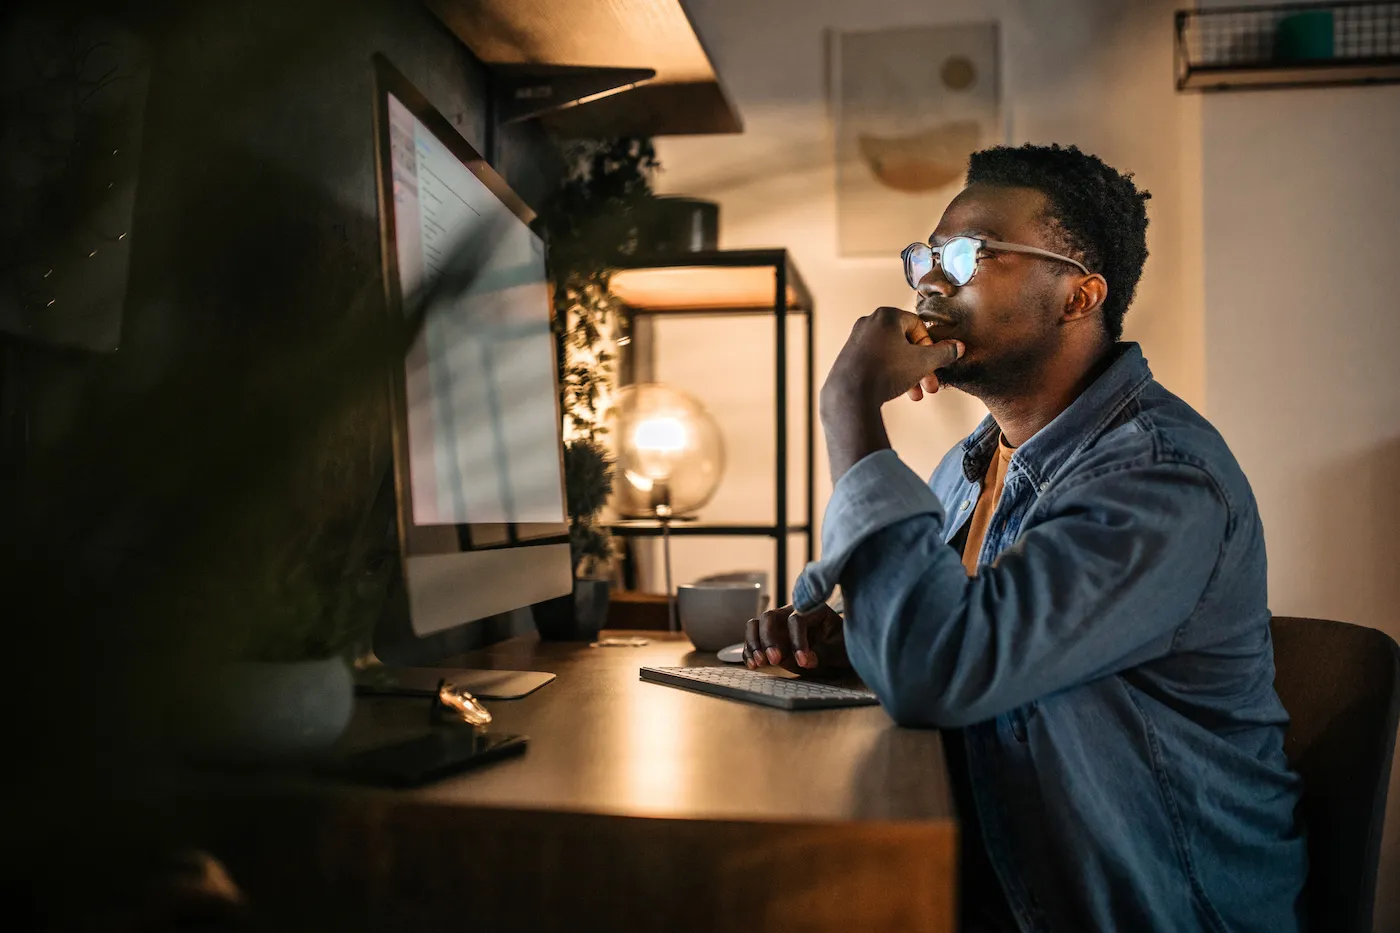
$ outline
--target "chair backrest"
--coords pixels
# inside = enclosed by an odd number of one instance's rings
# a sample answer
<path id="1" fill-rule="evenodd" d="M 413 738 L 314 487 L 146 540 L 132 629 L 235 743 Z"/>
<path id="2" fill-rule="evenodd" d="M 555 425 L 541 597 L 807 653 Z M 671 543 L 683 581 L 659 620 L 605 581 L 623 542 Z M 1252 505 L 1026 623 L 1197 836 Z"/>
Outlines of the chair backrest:
<path id="1" fill-rule="evenodd" d="M 1400 647 L 1385 633 L 1366 627 L 1331 621 L 1276 616 L 1271 624 L 1276 668 L 1275 687 L 1291 719 L 1285 741 L 1286 756 L 1305 781 L 1301 806 L 1309 838 L 1310 870 L 1306 893 L 1311 930 L 1344 933 L 1371 933 L 1377 872 L 1388 784 L 1400 710 Z"/>

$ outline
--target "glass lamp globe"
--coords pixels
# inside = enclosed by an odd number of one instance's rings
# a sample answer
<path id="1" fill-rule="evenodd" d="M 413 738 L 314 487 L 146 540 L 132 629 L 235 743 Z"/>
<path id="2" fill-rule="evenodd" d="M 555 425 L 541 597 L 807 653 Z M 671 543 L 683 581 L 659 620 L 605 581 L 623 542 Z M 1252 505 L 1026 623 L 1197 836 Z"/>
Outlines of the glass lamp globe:
<path id="1" fill-rule="evenodd" d="M 615 394 L 608 418 L 608 437 L 615 456 L 613 506 L 623 518 L 673 518 L 689 516 L 708 502 L 716 491 L 725 467 L 725 449 L 717 423 L 703 405 L 691 396 L 661 383 L 646 383 L 623 387 Z"/>

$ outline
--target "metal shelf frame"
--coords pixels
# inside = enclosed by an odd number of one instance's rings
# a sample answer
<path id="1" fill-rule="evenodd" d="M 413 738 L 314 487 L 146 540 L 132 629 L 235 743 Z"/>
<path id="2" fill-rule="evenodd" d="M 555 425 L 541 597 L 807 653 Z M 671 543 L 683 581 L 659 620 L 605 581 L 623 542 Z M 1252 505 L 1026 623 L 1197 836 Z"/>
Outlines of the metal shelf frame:
<path id="1" fill-rule="evenodd" d="M 647 315 L 705 316 L 772 315 L 774 324 L 775 452 L 774 474 L 775 516 L 774 523 L 671 522 L 671 536 L 756 536 L 773 538 L 776 552 L 776 574 L 774 594 L 785 600 L 791 585 L 787 542 L 793 534 L 805 536 L 806 561 L 814 560 L 815 457 L 814 305 L 811 294 L 786 248 L 703 251 L 664 257 L 630 257 L 615 264 L 618 271 L 715 269 L 717 277 L 724 275 L 723 270 L 772 269 L 772 288 L 763 295 L 738 294 L 721 306 L 704 303 L 690 304 L 683 301 L 654 301 L 647 305 L 626 304 L 628 315 L 634 318 Z M 791 521 L 788 483 L 789 451 L 788 334 L 791 325 L 803 326 L 806 340 L 804 357 L 805 433 L 803 447 L 805 486 L 802 495 L 806 510 L 805 522 L 795 524 Z M 616 535 L 632 538 L 662 536 L 660 521 L 622 521 L 607 526 Z"/>

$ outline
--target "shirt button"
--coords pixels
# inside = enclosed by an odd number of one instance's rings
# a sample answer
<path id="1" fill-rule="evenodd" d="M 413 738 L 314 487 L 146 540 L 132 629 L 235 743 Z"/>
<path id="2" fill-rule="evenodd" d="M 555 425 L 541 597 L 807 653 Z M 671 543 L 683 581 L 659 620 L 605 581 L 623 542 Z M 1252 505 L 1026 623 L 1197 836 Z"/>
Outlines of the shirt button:
<path id="1" fill-rule="evenodd" d="M 1047 490 L 1049 486 L 1049 482 L 1044 482 L 1040 484 L 1039 489 L 1040 492 L 1043 492 Z"/>
<path id="2" fill-rule="evenodd" d="M 969 508 L 970 504 L 970 500 L 966 499 L 961 502 L 959 506 L 959 510 L 965 510 Z"/>

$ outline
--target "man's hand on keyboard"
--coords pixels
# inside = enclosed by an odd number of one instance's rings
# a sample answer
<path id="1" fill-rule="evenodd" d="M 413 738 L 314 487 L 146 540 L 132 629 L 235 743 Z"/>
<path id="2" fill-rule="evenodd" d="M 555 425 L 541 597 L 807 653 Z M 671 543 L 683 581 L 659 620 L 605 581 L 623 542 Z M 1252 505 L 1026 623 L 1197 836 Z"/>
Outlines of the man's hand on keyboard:
<path id="1" fill-rule="evenodd" d="M 779 609 L 765 611 L 760 618 L 748 620 L 744 656 L 745 664 L 751 669 L 758 669 L 769 663 L 799 674 L 815 674 L 850 668 L 845 649 L 842 617 L 824 604 L 808 614 L 796 614 L 790 604 Z"/>

